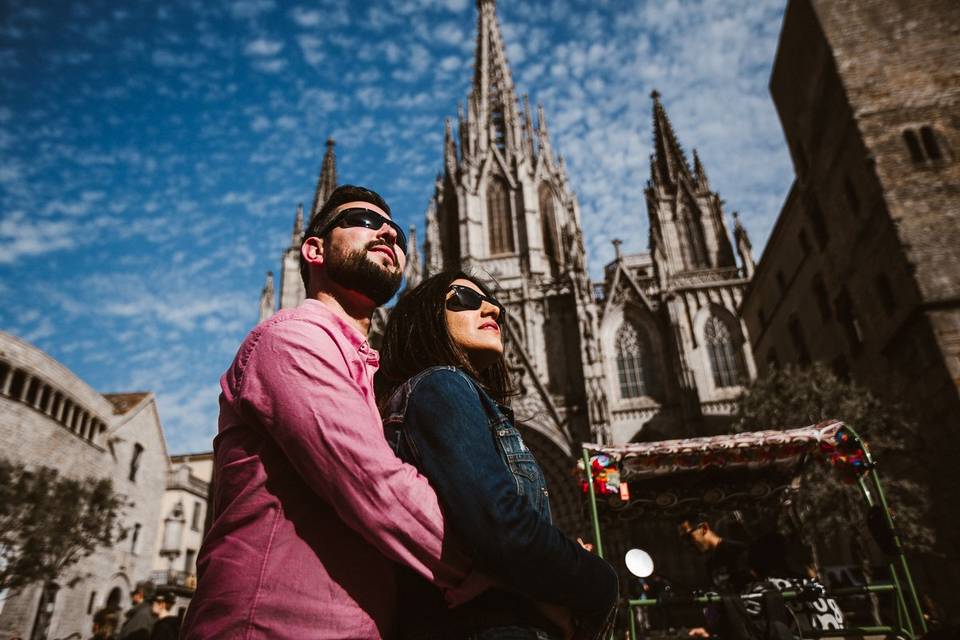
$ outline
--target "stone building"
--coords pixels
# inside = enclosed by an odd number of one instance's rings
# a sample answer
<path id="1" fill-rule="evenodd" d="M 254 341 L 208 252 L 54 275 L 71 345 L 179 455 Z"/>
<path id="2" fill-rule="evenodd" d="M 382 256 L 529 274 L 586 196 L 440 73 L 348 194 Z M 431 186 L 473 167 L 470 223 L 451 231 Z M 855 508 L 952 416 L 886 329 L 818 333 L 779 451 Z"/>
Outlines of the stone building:
<path id="1" fill-rule="evenodd" d="M 650 254 L 620 255 L 606 267 L 602 284 L 589 281 L 579 206 L 562 158 L 555 153 L 543 108 L 537 106 L 536 119 L 526 96 L 520 101 L 514 87 L 493 0 L 480 0 L 473 85 L 456 124 L 445 122 L 443 166 L 427 209 L 422 261 L 412 230 L 406 277 L 409 287 L 442 269 L 460 268 L 474 272 L 488 283 L 509 311 L 505 332 L 508 364 L 521 393 L 513 402 L 527 442 L 547 474 L 555 519 L 569 532 L 583 531 L 587 522 L 580 513 L 581 497 L 572 473 L 583 442 L 623 442 L 709 433 L 723 428 L 744 385 L 754 374 L 753 356 L 737 309 L 753 268 L 747 232 L 737 224 L 735 236 L 743 268 L 738 268 L 720 197 L 710 189 L 707 173 L 694 151 L 692 168 L 656 92 L 652 93 L 654 150 L 646 195 L 650 229 Z M 303 298 L 296 261 L 303 227 L 302 208 L 297 211 L 290 248 L 284 254 L 279 307 L 291 306 Z M 313 206 L 315 212 L 337 182 L 332 142 L 328 141 Z M 261 319 L 270 316 L 276 305 L 272 274 L 261 295 Z M 382 309 L 374 319 L 370 335 L 374 342 L 387 314 Z"/>
<path id="2" fill-rule="evenodd" d="M 960 583 L 960 529 L 956 527 L 960 414 L 960 167 L 960 4 L 946 0 L 923 0 L 906 4 L 877 0 L 789 0 L 770 84 L 797 175 L 741 307 L 761 372 L 777 364 L 829 362 L 837 372 L 873 389 L 878 395 L 905 403 L 921 423 L 938 543 L 934 564 L 924 580 L 937 594 L 949 594 L 949 611 L 960 611 L 954 585 Z"/>
<path id="3" fill-rule="evenodd" d="M 50 466 L 68 478 L 111 478 L 115 492 L 125 497 L 126 504 L 119 522 L 126 534 L 109 549 L 101 549 L 65 570 L 56 583 L 37 584 L 0 599 L 0 634 L 4 637 L 63 637 L 75 632 L 85 636 L 90 633 L 93 613 L 104 606 L 128 607 L 131 588 L 139 581 L 149 578 L 153 563 L 153 545 L 158 529 L 156 510 L 162 496 L 169 460 L 153 393 L 100 394 L 44 352 L 6 333 L 0 332 L 0 450 L 3 456 L 28 466 Z"/>
<path id="4" fill-rule="evenodd" d="M 160 502 L 158 532 L 154 548 L 152 580 L 157 586 L 166 588 L 178 595 L 178 605 L 185 610 L 196 588 L 196 557 L 208 524 L 208 497 L 213 469 L 213 452 L 171 455 L 165 491 Z"/>

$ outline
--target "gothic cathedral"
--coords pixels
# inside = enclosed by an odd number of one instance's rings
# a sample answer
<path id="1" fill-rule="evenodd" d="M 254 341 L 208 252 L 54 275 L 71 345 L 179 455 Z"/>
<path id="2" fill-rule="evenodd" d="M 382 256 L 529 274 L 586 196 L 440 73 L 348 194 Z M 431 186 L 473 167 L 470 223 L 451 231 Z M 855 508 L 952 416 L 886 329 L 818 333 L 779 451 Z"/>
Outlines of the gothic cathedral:
<path id="1" fill-rule="evenodd" d="M 602 284 L 590 282 L 578 203 L 561 158 L 554 153 L 543 108 L 537 107 L 535 124 L 527 96 L 520 104 L 513 85 L 493 0 L 478 0 L 478 27 L 473 86 L 458 116 L 456 135 L 449 119 L 445 124 L 443 167 L 427 210 L 422 261 L 412 232 L 406 277 L 408 287 L 443 269 L 463 269 L 483 278 L 507 308 L 507 360 L 520 395 L 513 402 L 526 441 L 546 472 L 557 524 L 571 533 L 584 530 L 578 487 L 572 473 L 584 442 L 621 443 L 711 434 L 725 429 L 744 384 L 756 375 L 753 357 L 738 308 L 754 267 L 749 238 L 734 214 L 734 239 L 741 264 L 738 268 L 719 196 L 710 190 L 707 174 L 695 151 L 691 169 L 656 91 L 652 92 L 654 145 L 646 197 L 649 220 L 649 253 L 623 256 L 616 241 L 616 259 L 605 267 Z M 303 226 L 302 206 L 297 212 L 291 242 L 282 259 L 280 308 L 297 305 L 304 296 L 297 266 Z M 328 140 L 311 213 L 316 212 L 337 183 L 333 142 Z M 275 308 L 272 273 L 261 295 L 260 318 L 267 318 Z M 380 310 L 371 333 L 373 342 L 389 310 Z"/>

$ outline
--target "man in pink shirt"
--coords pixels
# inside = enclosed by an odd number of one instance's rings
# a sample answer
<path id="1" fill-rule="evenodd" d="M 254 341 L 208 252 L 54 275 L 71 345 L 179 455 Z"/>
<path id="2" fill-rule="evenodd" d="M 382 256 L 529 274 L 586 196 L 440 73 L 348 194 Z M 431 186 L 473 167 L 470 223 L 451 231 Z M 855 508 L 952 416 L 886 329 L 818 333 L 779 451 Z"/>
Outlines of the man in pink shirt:
<path id="1" fill-rule="evenodd" d="M 406 241 L 401 229 L 391 220 L 389 207 L 377 193 L 347 184 L 336 189 L 309 226 L 301 250 L 301 270 L 308 298 L 296 309 L 281 310 L 249 333 L 221 382 L 219 432 L 214 442 L 213 521 L 198 557 L 199 585 L 185 618 L 182 639 L 219 638 L 380 638 L 390 633 L 395 605 L 394 561 L 405 564 L 445 589 L 461 583 L 469 563 L 451 547 L 434 491 L 416 469 L 399 461 L 385 441 L 374 397 L 373 380 L 379 357 L 365 339 L 374 309 L 389 300 L 399 287 L 405 262 Z"/>

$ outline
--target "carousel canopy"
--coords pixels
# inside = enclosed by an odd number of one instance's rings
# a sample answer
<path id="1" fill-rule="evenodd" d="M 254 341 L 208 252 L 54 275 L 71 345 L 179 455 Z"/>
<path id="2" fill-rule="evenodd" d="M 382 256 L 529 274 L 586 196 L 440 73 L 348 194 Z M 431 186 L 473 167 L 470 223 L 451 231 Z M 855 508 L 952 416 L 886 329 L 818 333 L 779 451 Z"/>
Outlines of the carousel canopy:
<path id="1" fill-rule="evenodd" d="M 772 430 L 706 437 L 620 445 L 585 444 L 584 448 L 594 455 L 606 455 L 611 463 L 618 464 L 621 481 L 630 481 L 674 475 L 690 471 L 702 471 L 710 469 L 735 471 L 769 469 L 773 471 L 798 470 L 801 463 L 807 456 L 826 456 L 836 449 L 838 436 L 844 426 L 841 421 L 832 420 L 811 426 L 780 431 Z"/>

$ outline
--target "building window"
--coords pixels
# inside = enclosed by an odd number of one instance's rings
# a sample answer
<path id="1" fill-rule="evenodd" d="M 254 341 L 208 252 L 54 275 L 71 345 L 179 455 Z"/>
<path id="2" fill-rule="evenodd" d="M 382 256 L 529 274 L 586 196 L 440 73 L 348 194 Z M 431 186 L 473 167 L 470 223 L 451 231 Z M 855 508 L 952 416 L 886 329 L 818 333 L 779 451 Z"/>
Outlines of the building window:
<path id="1" fill-rule="evenodd" d="M 97 593 L 95 590 L 90 592 L 90 597 L 88 603 L 87 614 L 90 615 L 93 613 L 94 607 L 96 600 Z"/>
<path id="2" fill-rule="evenodd" d="M 719 388 L 730 387 L 739 385 L 743 379 L 741 363 L 739 353 L 739 345 L 735 342 L 728 326 L 719 317 L 712 316 L 706 320 L 704 332 L 705 341 L 708 351 L 715 386 Z"/>
<path id="3" fill-rule="evenodd" d="M 135 523 L 133 528 L 131 536 L 131 551 L 134 555 L 138 555 L 140 551 L 140 540 L 141 524 Z"/>
<path id="4" fill-rule="evenodd" d="M 191 529 L 195 531 L 199 531 L 201 516 L 202 505 L 200 501 L 195 501 L 191 521 Z"/>
<path id="5" fill-rule="evenodd" d="M 781 295 L 785 295 L 787 289 L 787 285 L 785 277 L 782 270 L 777 270 L 776 275 L 776 279 L 778 286 Z"/>
<path id="6" fill-rule="evenodd" d="M 138 443 L 134 444 L 133 452 L 130 463 L 129 473 L 128 477 L 130 481 L 135 482 L 137 473 L 140 465 L 141 459 L 144 449 L 144 447 Z"/>
<path id="7" fill-rule="evenodd" d="M 766 360 L 769 368 L 774 369 L 779 368 L 779 359 L 776 351 L 773 347 L 768 352 Z"/>
<path id="8" fill-rule="evenodd" d="M 802 252 L 805 257 L 811 253 L 811 245 L 805 230 L 801 229 L 798 235 L 798 241 Z"/>
<path id="9" fill-rule="evenodd" d="M 934 130 L 929 126 L 923 126 L 920 130 L 921 138 L 924 150 L 928 159 L 932 161 L 943 160 L 943 155 L 940 149 Z"/>
<path id="10" fill-rule="evenodd" d="M 788 321 L 788 329 L 797 358 L 797 362 L 801 365 L 808 365 L 810 362 L 810 355 L 799 320 L 796 315 L 792 315 Z"/>
<path id="11" fill-rule="evenodd" d="M 842 380 L 849 381 L 849 366 L 845 357 L 841 354 L 834 358 L 831 363 L 831 368 L 836 376 Z"/>
<path id="12" fill-rule="evenodd" d="M 707 262 L 704 237 L 699 213 L 684 209 L 681 213 L 685 238 L 681 240 L 681 250 L 686 260 L 686 267 L 693 269 L 708 266 Z"/>
<path id="13" fill-rule="evenodd" d="M 813 279 L 811 287 L 815 299 L 817 303 L 821 318 L 825 321 L 831 318 L 832 313 L 827 290 L 823 280 L 820 274 L 816 274 Z"/>
<path id="14" fill-rule="evenodd" d="M 835 301 L 836 315 L 844 330 L 851 352 L 856 353 L 862 344 L 863 340 L 863 332 L 851 298 L 846 288 L 843 288 Z"/>
<path id="15" fill-rule="evenodd" d="M 908 129 L 903 132 L 903 137 L 910 153 L 911 159 L 915 164 L 922 164 L 926 160 L 917 135 L 915 131 L 911 129 Z"/>
<path id="16" fill-rule="evenodd" d="M 936 131 L 929 125 L 923 125 L 920 129 L 919 137 L 914 129 L 904 129 L 903 137 L 909 151 L 912 160 L 914 164 L 924 164 L 928 162 L 936 162 L 944 159 L 944 153 L 941 147 Z"/>
<path id="17" fill-rule="evenodd" d="M 876 286 L 881 304 L 885 312 L 889 315 L 893 313 L 897 306 L 896 300 L 894 295 L 892 286 L 887 276 L 883 273 L 879 273 L 876 277 Z"/>
<path id="18" fill-rule="evenodd" d="M 14 371 L 9 390 L 9 397 L 19 400 L 24 388 L 27 378 L 26 373 L 23 371 L 18 369 Z"/>
<path id="19" fill-rule="evenodd" d="M 493 255 L 514 252 L 514 246 L 508 186 L 502 178 L 494 177 L 490 183 L 487 195 L 487 207 L 489 230 L 490 251 Z"/>
<path id="20" fill-rule="evenodd" d="M 807 208 L 807 212 L 811 223 L 816 240 L 820 249 L 825 248 L 829 241 L 829 236 L 823 212 L 819 204 L 816 200 L 812 200 Z"/>
<path id="21" fill-rule="evenodd" d="M 625 322 L 618 332 L 616 342 L 618 375 L 620 390 L 620 397 L 625 399 L 643 396 L 657 396 L 659 391 L 659 383 L 650 343 L 646 333 L 629 322 Z"/>
<path id="22" fill-rule="evenodd" d="M 847 203 L 850 209 L 855 215 L 859 215 L 861 209 L 861 205 L 859 197 L 853 184 L 848 175 L 844 181 L 844 187 Z"/>
<path id="23" fill-rule="evenodd" d="M 555 214 L 553 193 L 549 185 L 545 182 L 539 187 L 539 200 L 544 254 L 548 263 L 551 275 L 554 279 L 559 276 L 560 251 L 558 247 L 559 243 L 557 231 L 557 223 Z"/>

